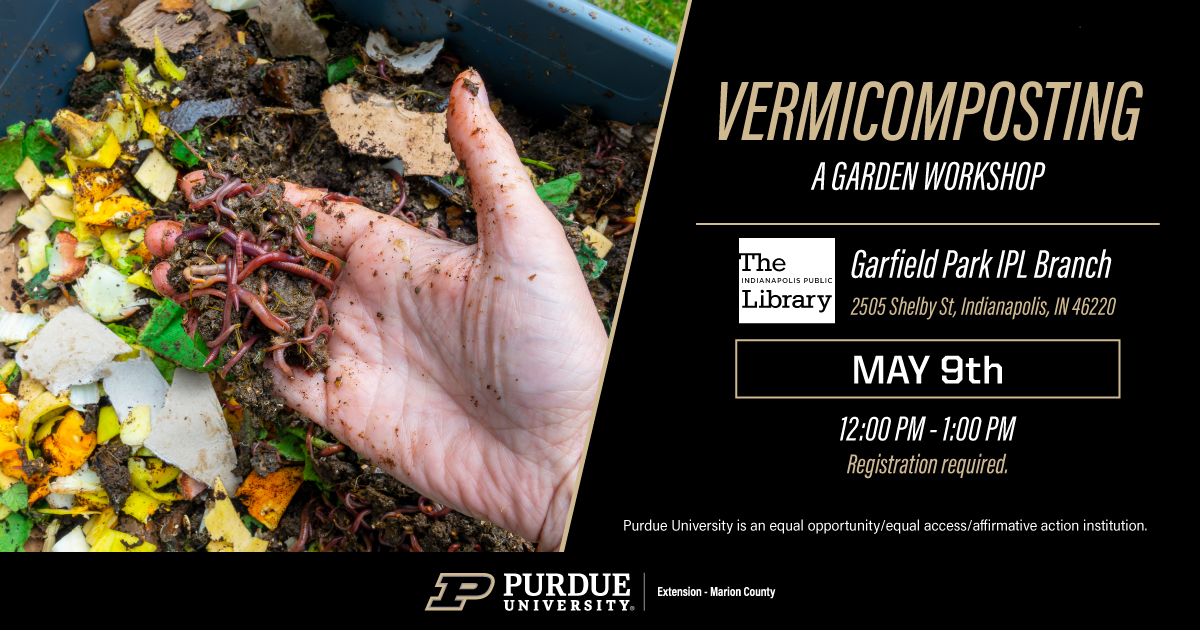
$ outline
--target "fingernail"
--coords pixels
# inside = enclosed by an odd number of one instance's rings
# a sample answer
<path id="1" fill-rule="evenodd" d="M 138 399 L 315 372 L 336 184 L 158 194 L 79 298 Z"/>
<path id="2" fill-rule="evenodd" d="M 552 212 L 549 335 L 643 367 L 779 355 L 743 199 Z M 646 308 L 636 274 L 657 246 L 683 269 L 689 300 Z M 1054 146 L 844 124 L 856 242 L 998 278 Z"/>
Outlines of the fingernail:
<path id="1" fill-rule="evenodd" d="M 486 89 L 480 76 L 478 93 L 478 97 L 484 105 L 490 107 L 490 103 L 486 91 Z"/>

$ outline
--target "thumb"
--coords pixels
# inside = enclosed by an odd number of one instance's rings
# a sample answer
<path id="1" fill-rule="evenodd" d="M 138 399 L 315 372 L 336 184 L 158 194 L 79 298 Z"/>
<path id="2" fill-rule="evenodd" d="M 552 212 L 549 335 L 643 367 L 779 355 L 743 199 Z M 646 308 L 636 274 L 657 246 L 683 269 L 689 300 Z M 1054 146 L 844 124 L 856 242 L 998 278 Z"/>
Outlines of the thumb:
<path id="1" fill-rule="evenodd" d="M 511 139 L 491 110 L 482 79 L 473 68 L 459 74 L 452 86 L 448 114 L 448 131 L 452 149 L 466 167 L 470 180 L 471 196 L 477 216 L 478 235 L 484 255 L 496 254 L 512 262 L 538 268 L 566 263 L 567 259 L 574 265 L 574 256 L 558 221 L 539 198 Z"/>

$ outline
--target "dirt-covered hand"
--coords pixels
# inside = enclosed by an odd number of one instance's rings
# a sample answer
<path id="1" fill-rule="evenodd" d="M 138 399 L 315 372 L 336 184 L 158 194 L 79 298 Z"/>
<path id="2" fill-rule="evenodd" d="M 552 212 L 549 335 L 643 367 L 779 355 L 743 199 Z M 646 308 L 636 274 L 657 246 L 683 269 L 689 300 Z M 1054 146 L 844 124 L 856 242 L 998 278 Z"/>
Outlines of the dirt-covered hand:
<path id="1" fill-rule="evenodd" d="M 480 242 L 470 246 L 433 236 L 402 221 L 350 203 L 319 204 L 322 192 L 287 184 L 287 201 L 317 218 L 314 238 L 346 261 L 331 304 L 334 320 L 327 372 L 308 376 L 300 369 L 291 381 L 274 368 L 276 387 L 288 404 L 321 424 L 358 453 L 432 499 L 540 542 L 542 550 L 559 548 L 603 361 L 607 337 L 571 248 L 558 221 L 540 201 L 510 139 L 491 111 L 480 76 L 467 70 L 454 81 L 448 113 L 451 148 L 467 168 Z"/>

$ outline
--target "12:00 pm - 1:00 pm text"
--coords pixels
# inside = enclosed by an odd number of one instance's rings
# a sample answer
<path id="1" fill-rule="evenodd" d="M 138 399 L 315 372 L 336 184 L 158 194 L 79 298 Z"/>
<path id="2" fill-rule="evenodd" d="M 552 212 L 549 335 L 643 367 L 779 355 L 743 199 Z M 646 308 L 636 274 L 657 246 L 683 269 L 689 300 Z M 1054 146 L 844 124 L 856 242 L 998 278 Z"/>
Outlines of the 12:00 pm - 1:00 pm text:
<path id="1" fill-rule="evenodd" d="M 894 441 L 923 441 L 928 433 L 946 442 L 961 441 L 965 442 L 986 441 L 1008 442 L 1013 440 L 1017 416 L 989 416 L 986 420 L 980 416 L 945 417 L 941 428 L 926 427 L 926 416 L 898 416 L 895 423 L 890 416 L 872 416 L 862 421 L 858 416 L 845 416 L 841 418 L 841 427 L 840 441 L 850 442 L 859 441 L 877 442 Z"/>

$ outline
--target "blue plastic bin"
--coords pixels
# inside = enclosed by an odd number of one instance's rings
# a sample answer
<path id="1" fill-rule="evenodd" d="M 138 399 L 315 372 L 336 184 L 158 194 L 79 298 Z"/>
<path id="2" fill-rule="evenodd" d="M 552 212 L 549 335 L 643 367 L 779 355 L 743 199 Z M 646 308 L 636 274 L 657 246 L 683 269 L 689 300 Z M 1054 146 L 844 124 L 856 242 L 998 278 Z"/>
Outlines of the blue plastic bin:
<path id="1" fill-rule="evenodd" d="M 656 120 L 660 116 L 676 45 L 582 1 L 512 0 L 330 0 L 357 26 L 377 29 L 382 26 L 404 43 L 446 38 L 449 51 L 479 70 L 500 99 L 531 115 L 560 119 L 565 113 L 561 104 L 588 104 L 600 117 L 632 124 Z M 4 127 L 19 121 L 48 117 L 67 104 L 67 96 L 76 71 L 92 47 L 83 14 L 93 0 L 0 0 L 0 98 L 4 99 L 0 119 Z"/>

